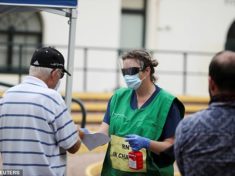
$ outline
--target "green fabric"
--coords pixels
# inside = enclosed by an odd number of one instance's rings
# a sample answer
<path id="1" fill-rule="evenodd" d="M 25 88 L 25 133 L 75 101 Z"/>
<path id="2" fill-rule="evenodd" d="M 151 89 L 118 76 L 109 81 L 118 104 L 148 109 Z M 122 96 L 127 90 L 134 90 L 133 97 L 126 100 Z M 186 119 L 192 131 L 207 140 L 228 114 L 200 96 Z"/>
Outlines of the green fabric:
<path id="1" fill-rule="evenodd" d="M 111 100 L 110 105 L 110 119 L 109 134 L 118 136 L 123 137 L 128 134 L 136 134 L 148 138 L 152 140 L 158 140 L 161 135 L 168 113 L 173 101 L 175 97 L 165 91 L 161 89 L 151 103 L 144 108 L 137 109 L 133 110 L 130 105 L 132 90 L 127 88 L 123 88 L 116 91 Z M 110 144 L 106 153 L 101 176 L 115 176 L 136 175 L 167 176 L 173 176 L 173 166 L 171 165 L 165 168 L 159 168 L 154 162 L 152 157 L 151 152 L 147 151 L 147 161 L 146 159 L 147 167 L 147 173 L 133 173 L 120 171 L 113 168 L 111 162 L 109 154 L 110 148 Z"/>

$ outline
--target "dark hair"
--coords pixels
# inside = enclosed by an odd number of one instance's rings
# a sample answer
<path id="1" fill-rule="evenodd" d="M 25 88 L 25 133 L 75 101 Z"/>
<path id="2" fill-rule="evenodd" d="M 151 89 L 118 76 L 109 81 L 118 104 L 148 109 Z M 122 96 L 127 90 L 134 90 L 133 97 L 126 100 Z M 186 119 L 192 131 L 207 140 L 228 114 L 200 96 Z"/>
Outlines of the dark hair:
<path id="1" fill-rule="evenodd" d="M 209 75 L 214 81 L 220 90 L 221 91 L 227 91 L 232 92 L 230 91 L 235 91 L 235 53 L 230 51 L 224 51 L 217 53 L 213 58 L 209 66 Z"/>
<path id="2" fill-rule="evenodd" d="M 156 81 L 156 77 L 154 75 L 155 72 L 154 67 L 156 67 L 158 65 L 158 61 L 152 57 L 150 53 L 147 50 L 141 49 L 137 50 L 134 50 L 126 52 L 122 57 L 122 60 L 131 59 L 135 59 L 139 61 L 140 61 L 141 69 L 142 71 L 145 70 L 146 67 L 150 67 L 151 70 L 150 75 L 150 79 L 153 83 L 154 82 Z"/>

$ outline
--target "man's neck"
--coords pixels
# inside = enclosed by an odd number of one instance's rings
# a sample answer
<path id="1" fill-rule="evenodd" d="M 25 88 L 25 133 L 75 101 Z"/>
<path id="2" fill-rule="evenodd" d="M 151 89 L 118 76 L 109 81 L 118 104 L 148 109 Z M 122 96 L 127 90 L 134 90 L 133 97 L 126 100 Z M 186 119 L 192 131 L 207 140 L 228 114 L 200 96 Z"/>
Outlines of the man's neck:
<path id="1" fill-rule="evenodd" d="M 221 93 L 219 94 L 217 94 L 211 97 L 210 103 L 215 102 L 230 102 L 235 101 L 235 94 Z"/>

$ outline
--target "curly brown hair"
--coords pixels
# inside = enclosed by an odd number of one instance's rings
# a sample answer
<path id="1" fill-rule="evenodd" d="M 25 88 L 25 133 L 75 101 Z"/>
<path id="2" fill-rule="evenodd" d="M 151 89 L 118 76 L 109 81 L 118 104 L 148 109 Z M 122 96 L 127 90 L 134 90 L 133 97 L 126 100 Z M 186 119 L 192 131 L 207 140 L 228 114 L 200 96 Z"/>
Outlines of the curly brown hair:
<path id="1" fill-rule="evenodd" d="M 122 57 L 122 59 L 123 61 L 127 59 L 134 59 L 138 61 L 139 61 L 141 67 L 141 71 L 143 71 L 147 68 L 145 67 L 150 67 L 151 70 L 150 75 L 150 79 L 153 83 L 154 82 L 158 79 L 154 76 L 155 71 L 154 67 L 157 67 L 158 63 L 158 61 L 152 57 L 152 56 L 149 51 L 143 49 L 140 49 L 136 50 L 132 50 L 125 53 Z"/>

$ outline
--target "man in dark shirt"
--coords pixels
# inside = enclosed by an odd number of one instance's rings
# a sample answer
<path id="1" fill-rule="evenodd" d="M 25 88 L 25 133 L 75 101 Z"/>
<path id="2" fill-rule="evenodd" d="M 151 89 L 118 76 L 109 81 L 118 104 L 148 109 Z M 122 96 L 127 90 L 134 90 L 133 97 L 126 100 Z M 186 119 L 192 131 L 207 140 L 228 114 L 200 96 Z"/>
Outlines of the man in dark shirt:
<path id="1" fill-rule="evenodd" d="M 180 171 L 183 176 L 235 176 L 235 79 L 235 52 L 223 51 L 223 52 L 217 53 L 212 60 L 209 67 L 209 92 L 211 100 L 208 109 L 196 113 L 181 121 L 176 131 L 175 154 L 178 166 Z"/>

